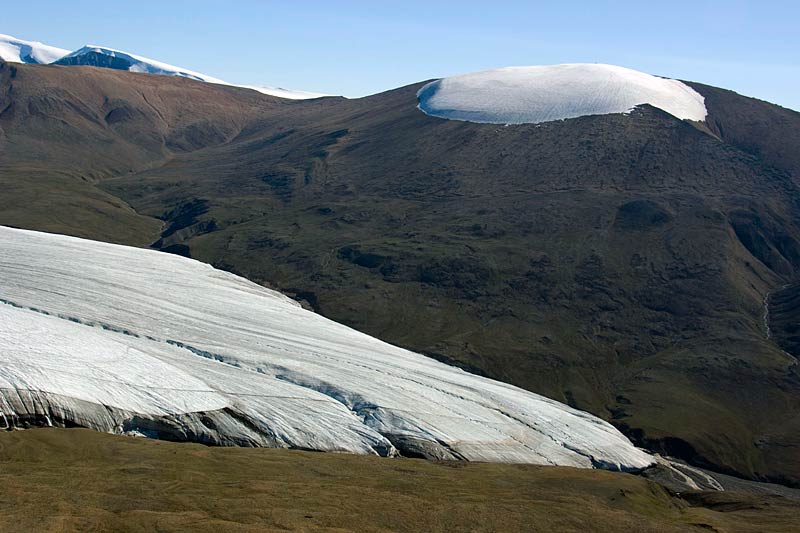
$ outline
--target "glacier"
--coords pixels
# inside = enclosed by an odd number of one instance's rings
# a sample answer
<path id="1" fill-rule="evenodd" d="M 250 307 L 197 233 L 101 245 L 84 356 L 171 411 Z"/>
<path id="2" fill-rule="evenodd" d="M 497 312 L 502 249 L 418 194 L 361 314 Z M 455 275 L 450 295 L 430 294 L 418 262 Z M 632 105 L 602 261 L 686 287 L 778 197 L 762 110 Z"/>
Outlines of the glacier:
<path id="1" fill-rule="evenodd" d="M 430 82 L 418 91 L 418 109 L 429 115 L 446 119 L 483 123 L 509 124 L 538 123 L 595 115 L 626 113 L 638 105 L 650 104 L 680 119 L 703 121 L 707 114 L 703 97 L 687 85 L 677 80 L 663 78 L 618 66 L 602 64 L 562 64 L 546 66 L 509 67 L 448 77 Z"/>
<path id="2" fill-rule="evenodd" d="M 656 459 L 635 446 L 610 424 L 589 414 L 519 388 L 470 373 L 389 344 L 305 310 L 288 297 L 198 261 L 160 252 L 0 226 L 0 427 L 24 427 L 28 425 L 82 426 L 108 432 L 219 445 L 280 447 L 389 456 L 399 455 L 441 459 L 546 464 L 628 471 L 649 467 Z"/>

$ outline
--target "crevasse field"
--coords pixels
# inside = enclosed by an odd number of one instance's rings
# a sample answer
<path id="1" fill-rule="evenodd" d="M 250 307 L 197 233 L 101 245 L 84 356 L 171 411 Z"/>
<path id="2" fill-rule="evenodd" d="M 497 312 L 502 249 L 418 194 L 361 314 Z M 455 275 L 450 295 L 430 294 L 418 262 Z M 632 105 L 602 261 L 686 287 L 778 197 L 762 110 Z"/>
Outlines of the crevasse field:
<path id="1" fill-rule="evenodd" d="M 0 226 L 0 424 L 73 424 L 105 431 L 215 444 L 265 446 L 386 455 L 402 454 L 435 458 L 562 465 L 627 470 L 646 467 L 654 458 L 634 446 L 611 425 L 591 415 L 521 389 L 461 371 L 415 353 L 385 343 L 303 309 L 287 297 L 199 262 L 170 254 Z"/>

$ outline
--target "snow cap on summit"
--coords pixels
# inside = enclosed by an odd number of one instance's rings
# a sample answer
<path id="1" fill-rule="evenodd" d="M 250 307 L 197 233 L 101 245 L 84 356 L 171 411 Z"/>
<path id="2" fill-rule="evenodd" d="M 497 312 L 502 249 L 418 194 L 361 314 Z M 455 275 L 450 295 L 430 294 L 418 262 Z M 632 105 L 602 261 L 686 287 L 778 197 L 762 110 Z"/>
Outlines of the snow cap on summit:
<path id="1" fill-rule="evenodd" d="M 564 64 L 547 66 L 509 67 L 449 77 L 434 81 L 422 87 L 418 93 L 419 109 L 430 115 L 447 119 L 486 123 L 512 124 L 537 123 L 587 116 L 628 112 L 638 105 L 649 104 L 682 119 L 702 121 L 707 113 L 702 96 L 682 82 L 654 76 L 623 67 L 601 64 Z"/>

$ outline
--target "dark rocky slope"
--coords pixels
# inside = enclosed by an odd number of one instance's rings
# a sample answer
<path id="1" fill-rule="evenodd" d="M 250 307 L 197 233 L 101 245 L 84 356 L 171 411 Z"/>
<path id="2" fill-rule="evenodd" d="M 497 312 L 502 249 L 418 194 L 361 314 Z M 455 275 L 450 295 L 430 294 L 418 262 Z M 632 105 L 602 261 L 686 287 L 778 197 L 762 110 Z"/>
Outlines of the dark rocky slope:
<path id="1" fill-rule="evenodd" d="M 762 302 L 766 293 L 793 280 L 800 265 L 800 196 L 794 136 L 800 129 L 800 114 L 711 87 L 695 85 L 706 97 L 710 113 L 707 125 L 694 126 L 646 105 L 627 115 L 594 116 L 540 125 L 503 126 L 446 121 L 416 111 L 415 85 L 361 99 L 280 100 L 241 89 L 87 67 L 4 67 L 0 90 L 0 183 L 6 192 L 0 200 L 0 223 L 162 248 L 197 258 L 292 293 L 325 315 L 387 340 L 547 395 L 610 419 L 641 444 L 711 467 L 753 478 L 800 483 L 800 375 L 794 361 L 765 332 Z"/>

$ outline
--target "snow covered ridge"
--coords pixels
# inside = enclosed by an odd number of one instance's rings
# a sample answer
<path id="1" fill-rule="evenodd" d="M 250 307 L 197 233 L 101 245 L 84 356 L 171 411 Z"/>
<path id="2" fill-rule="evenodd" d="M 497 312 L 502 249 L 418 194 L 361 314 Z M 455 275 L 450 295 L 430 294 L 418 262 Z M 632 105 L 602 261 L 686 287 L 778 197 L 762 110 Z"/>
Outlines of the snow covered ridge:
<path id="1" fill-rule="evenodd" d="M 436 458 L 565 465 L 623 470 L 643 468 L 655 460 L 634 446 L 611 425 L 591 415 L 509 385 L 480 377 L 385 343 L 301 308 L 287 297 L 200 262 L 168 254 L 62 236 L 0 227 L 0 425 L 75 424 L 104 431 L 227 445 L 286 447 L 392 456 L 398 454 Z"/>
<path id="2" fill-rule="evenodd" d="M 290 99 L 306 99 L 317 98 L 330 95 L 306 91 L 298 91 L 280 88 L 261 86 L 249 86 L 235 85 L 207 75 L 151 59 L 102 46 L 90 45 L 84 47 L 61 58 L 53 64 L 62 65 L 77 65 L 103 67 L 134 72 L 183 77 L 205 82 L 226 85 L 230 85 L 254 90 L 264 94 Z"/>
<path id="3" fill-rule="evenodd" d="M 434 81 L 421 88 L 418 93 L 419 109 L 430 115 L 447 119 L 486 123 L 510 124 L 539 123 L 585 116 L 628 112 L 638 105 L 649 104 L 682 119 L 703 121 L 707 114 L 703 97 L 687 85 L 676 80 L 662 78 L 618 66 L 599 64 L 563 64 L 548 66 L 510 67 L 449 77 Z"/>
<path id="4" fill-rule="evenodd" d="M 310 99 L 331 95 L 320 93 L 264 86 L 235 85 L 211 76 L 105 46 L 87 45 L 73 52 L 35 42 L 25 41 L 9 36 L 0 34 L 0 60 L 10 62 L 102 67 L 128 71 L 161 75 L 185 77 L 199 81 L 239 87 L 255 90 L 263 94 L 289 99 Z"/>
<path id="5" fill-rule="evenodd" d="M 0 34 L 0 60 L 8 62 L 44 64 L 52 63 L 70 52 L 68 50 L 46 45 L 39 42 L 21 40 L 11 36 Z"/>
<path id="6" fill-rule="evenodd" d="M 53 64 L 64 65 L 79 65 L 105 67 L 135 72 L 184 77 L 204 82 L 226 84 L 222 80 L 196 72 L 158 61 L 110 48 L 93 45 L 87 45 L 57 60 Z"/>

